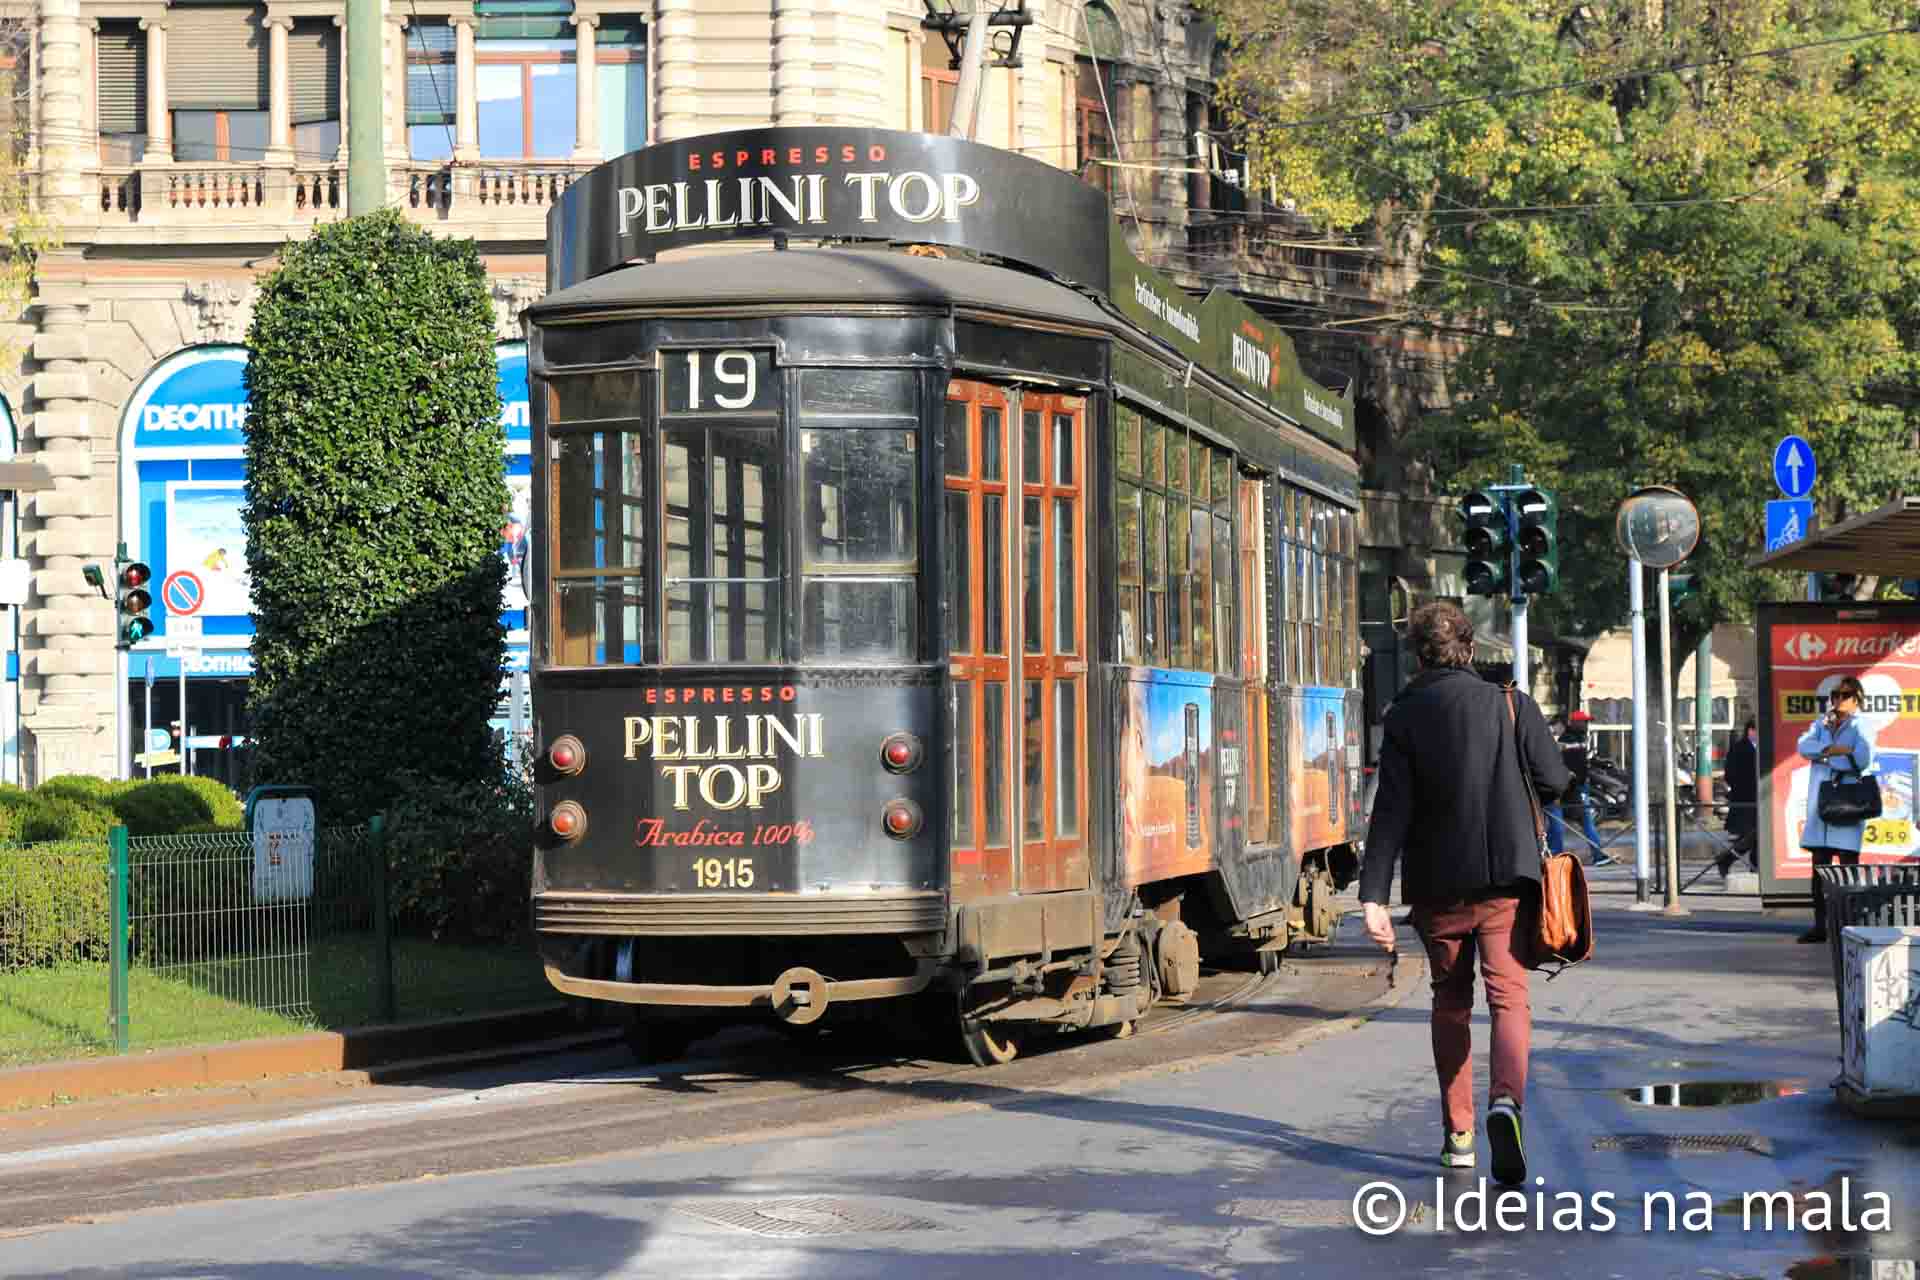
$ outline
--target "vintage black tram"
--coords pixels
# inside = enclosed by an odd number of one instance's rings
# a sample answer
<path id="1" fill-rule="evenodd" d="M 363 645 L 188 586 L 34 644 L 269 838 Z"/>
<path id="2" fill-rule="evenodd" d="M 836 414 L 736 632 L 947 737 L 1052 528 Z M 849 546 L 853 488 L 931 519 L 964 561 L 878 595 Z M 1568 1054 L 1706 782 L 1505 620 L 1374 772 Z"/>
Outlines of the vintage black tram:
<path id="1" fill-rule="evenodd" d="M 1329 936 L 1335 886 L 1353 873 L 1359 793 L 1353 402 L 1305 376 L 1283 334 L 1224 292 L 1198 303 L 1132 258 L 1099 192 L 1039 162 L 945 137 L 808 127 L 692 138 L 620 157 L 576 181 L 550 222 L 551 294 L 529 312 L 533 418 L 532 686 L 539 761 L 533 919 L 552 983 L 564 993 L 627 1005 L 637 1053 L 673 1057 L 717 1019 L 770 1017 L 795 1027 L 902 1004 L 953 1021 L 976 1062 L 1011 1058 L 1023 1025 L 1129 1028 L 1156 998 L 1190 992 L 1203 955 L 1239 950 L 1272 960 L 1287 943 Z M 750 236 L 775 247 L 653 258 L 662 251 Z"/>

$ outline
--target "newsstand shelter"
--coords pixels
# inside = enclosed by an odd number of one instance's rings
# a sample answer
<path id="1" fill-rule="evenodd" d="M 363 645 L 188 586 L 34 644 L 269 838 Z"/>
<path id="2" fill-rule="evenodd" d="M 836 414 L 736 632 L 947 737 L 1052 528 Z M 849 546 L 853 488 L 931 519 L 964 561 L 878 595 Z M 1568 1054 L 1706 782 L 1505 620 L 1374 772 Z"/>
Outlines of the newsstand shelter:
<path id="1" fill-rule="evenodd" d="M 1864 831 L 1861 861 L 1866 864 L 1920 863 L 1920 676 L 1920 602 L 1763 603 L 1756 617 L 1759 724 L 1759 858 L 1762 899 L 1769 907 L 1810 900 L 1812 859 L 1797 839 L 1808 809 L 1809 764 L 1797 754 L 1798 739 L 1826 712 L 1829 690 L 1846 674 L 1861 679 L 1866 695 L 1862 713 L 1874 740 L 1883 811 Z M 1920 578 L 1920 498 L 1905 497 L 1753 560 L 1752 567 L 1806 573 L 1839 573 L 1909 579 Z"/>

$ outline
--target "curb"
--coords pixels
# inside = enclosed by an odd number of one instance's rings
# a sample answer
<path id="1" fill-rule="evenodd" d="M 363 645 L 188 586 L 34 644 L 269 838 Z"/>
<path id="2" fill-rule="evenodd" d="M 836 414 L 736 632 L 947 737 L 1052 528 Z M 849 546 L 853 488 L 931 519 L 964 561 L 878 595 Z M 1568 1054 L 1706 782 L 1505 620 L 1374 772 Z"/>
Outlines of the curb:
<path id="1" fill-rule="evenodd" d="M 115 1056 L 43 1063 L 0 1071 L 0 1110 L 126 1095 L 248 1083 L 267 1078 L 350 1071 L 365 1072 L 370 1082 L 508 1060 L 546 1042 L 562 1042 L 558 1047 L 573 1048 L 600 1041 L 566 1003 L 555 1003 L 475 1016 L 412 1024 L 368 1027 Z"/>

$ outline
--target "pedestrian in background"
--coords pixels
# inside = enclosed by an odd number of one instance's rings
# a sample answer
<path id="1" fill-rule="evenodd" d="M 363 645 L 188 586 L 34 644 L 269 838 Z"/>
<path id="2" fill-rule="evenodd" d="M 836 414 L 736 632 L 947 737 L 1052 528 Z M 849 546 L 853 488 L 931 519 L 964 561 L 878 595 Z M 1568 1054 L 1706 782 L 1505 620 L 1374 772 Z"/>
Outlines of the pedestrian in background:
<path id="1" fill-rule="evenodd" d="M 1573 779 L 1563 810 L 1569 820 L 1578 820 L 1588 847 L 1590 864 L 1596 867 L 1610 865 L 1616 861 L 1603 850 L 1589 795 L 1590 769 L 1590 731 L 1591 715 L 1583 710 L 1575 710 L 1568 718 L 1568 725 L 1560 740 L 1563 760 Z"/>
<path id="2" fill-rule="evenodd" d="M 1557 800 L 1543 806 L 1542 813 L 1545 824 L 1549 853 L 1556 854 L 1564 853 L 1566 825 L 1566 816 L 1563 803 Z M 1549 730 L 1556 741 L 1564 741 L 1569 729 L 1568 721 L 1557 717 L 1550 723 Z"/>
<path id="3" fill-rule="evenodd" d="M 1727 789 L 1728 806 L 1725 828 L 1732 846 L 1716 860 L 1720 874 L 1725 877 L 1743 849 L 1751 868 L 1757 871 L 1757 723 L 1751 717 L 1745 724 L 1741 736 L 1729 748 L 1725 759 L 1723 773 Z"/>
<path id="4" fill-rule="evenodd" d="M 1797 939 L 1804 944 L 1827 941 L 1824 886 L 1817 868 L 1831 865 L 1858 866 L 1864 824 L 1844 825 L 1826 823 L 1818 814 L 1821 785 L 1832 778 L 1865 773 L 1874 761 L 1874 743 L 1860 715 L 1864 697 L 1863 685 L 1855 676 L 1843 676 L 1830 692 L 1828 712 L 1799 739 L 1798 754 L 1811 762 L 1806 798 L 1807 812 L 1799 843 L 1813 856 L 1813 927 Z"/>
<path id="5" fill-rule="evenodd" d="M 1456 605 L 1435 601 L 1413 611 L 1407 630 L 1421 669 L 1384 716 L 1377 794 L 1366 844 L 1360 891 L 1368 934 L 1388 952 L 1394 948 L 1394 925 L 1386 904 L 1397 867 L 1411 922 L 1427 948 L 1433 992 L 1432 1047 L 1442 1100 L 1442 1165 L 1472 1168 L 1476 1157 L 1471 1023 L 1477 953 L 1493 1023 L 1487 1129 L 1495 1178 L 1510 1185 L 1526 1178 L 1522 1125 L 1531 1025 L 1527 968 L 1513 936 L 1522 895 L 1536 893 L 1541 870 L 1534 804 L 1556 801 L 1572 781 L 1544 717 L 1530 697 L 1516 692 L 1510 713 L 1506 691 L 1472 672 L 1473 624 Z"/>

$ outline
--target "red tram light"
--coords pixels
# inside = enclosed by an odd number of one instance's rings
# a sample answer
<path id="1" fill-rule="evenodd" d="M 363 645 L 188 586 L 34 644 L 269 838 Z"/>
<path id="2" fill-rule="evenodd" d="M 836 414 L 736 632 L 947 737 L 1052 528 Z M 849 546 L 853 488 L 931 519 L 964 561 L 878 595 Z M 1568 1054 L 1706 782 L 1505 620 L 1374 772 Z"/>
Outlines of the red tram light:
<path id="1" fill-rule="evenodd" d="M 900 732 L 888 736 L 882 743 L 881 752 L 882 763 L 892 773 L 907 773 L 918 767 L 924 757 L 924 749 L 920 740 L 910 733 Z"/>
<path id="2" fill-rule="evenodd" d="M 548 823 L 550 830 L 563 840 L 572 841 L 578 839 L 586 831 L 587 819 L 585 811 L 576 801 L 565 801 L 555 807 L 550 813 Z"/>
<path id="3" fill-rule="evenodd" d="M 556 740 L 548 750 L 548 763 L 560 775 L 572 776 L 583 771 L 586 761 L 586 751 L 579 739 L 572 735 L 565 735 Z"/>
<path id="4" fill-rule="evenodd" d="M 906 799 L 894 799 L 883 808 L 882 817 L 883 824 L 888 834 L 897 839 L 908 839 L 920 832 L 923 822 L 923 816 L 917 805 Z"/>

